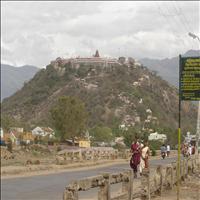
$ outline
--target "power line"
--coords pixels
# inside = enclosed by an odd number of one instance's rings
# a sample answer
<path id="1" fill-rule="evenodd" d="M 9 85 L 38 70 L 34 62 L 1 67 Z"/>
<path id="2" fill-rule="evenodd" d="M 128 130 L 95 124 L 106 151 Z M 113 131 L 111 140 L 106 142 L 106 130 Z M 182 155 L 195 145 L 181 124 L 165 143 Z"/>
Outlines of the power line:
<path id="1" fill-rule="evenodd" d="M 180 9 L 179 11 L 172 3 L 171 5 L 173 6 L 174 10 L 176 13 L 175 17 L 176 15 L 176 17 L 173 18 L 178 21 L 179 23 L 180 21 L 181 26 L 183 29 L 183 30 L 186 34 L 184 35 L 189 34 L 187 33 L 191 30 L 186 22 L 187 21 L 183 19 L 182 16 L 183 16 Z M 194 49 L 194 45 L 193 41 L 191 42 L 192 48 L 193 49 Z M 168 6 L 167 9 L 169 10 Z M 185 40 L 184 41 L 185 43 Z"/>
<path id="2" fill-rule="evenodd" d="M 185 30 L 181 22 L 181 25 L 179 25 L 179 21 L 177 21 L 176 16 L 177 16 L 176 14 L 172 14 L 167 6 L 166 7 L 165 5 L 166 9 L 162 8 L 161 7 L 159 4 L 159 2 L 155 2 L 158 4 L 156 4 L 158 8 L 159 12 L 160 15 L 163 16 L 164 19 L 166 20 L 167 24 L 170 24 L 171 30 L 175 36 L 176 35 L 179 38 L 181 38 L 181 36 L 182 35 L 178 34 L 178 27 L 182 27 L 181 28 L 185 33 Z M 186 48 L 186 46 L 183 40 L 183 44 Z M 171 21 L 172 18 L 173 18 L 175 19 Z M 175 28 L 174 26 L 175 24 Z"/>
<path id="3" fill-rule="evenodd" d="M 186 30 L 188 31 L 192 31 L 193 29 L 190 24 L 189 22 L 191 22 L 187 20 L 187 18 L 183 12 L 182 8 L 179 6 L 178 6 L 177 2 L 173 1 L 172 1 L 173 3 L 169 5 L 172 5 L 172 8 L 173 6 L 175 13 L 176 11 L 176 15 L 175 16 L 179 17 L 179 18 L 184 25 Z"/>
<path id="4" fill-rule="evenodd" d="M 193 31 L 193 29 L 188 21 L 186 16 L 185 16 L 181 7 L 177 5 L 179 4 L 178 3 L 173 1 L 173 2 L 175 5 L 172 4 L 176 10 L 177 12 L 178 14 L 179 12 L 180 18 L 180 19 L 184 25 L 186 29 L 188 32 L 188 33 L 192 31 Z M 194 46 L 196 46 L 196 44 L 194 40 L 192 40 L 192 45 L 194 50 Z M 182 15 L 183 18 L 181 18 Z"/>
<path id="5" fill-rule="evenodd" d="M 174 7 L 177 11 L 178 13 L 179 11 L 180 15 L 182 15 L 184 17 L 185 21 L 188 26 L 191 32 L 192 30 L 193 32 L 193 29 L 190 24 L 190 22 L 193 20 L 190 20 L 188 21 L 186 16 L 185 16 L 183 11 L 181 7 L 179 6 L 177 2 L 173 1 L 174 5 Z"/>
<path id="6" fill-rule="evenodd" d="M 173 6 L 175 12 L 173 15 L 170 9 L 171 8 L 166 5 L 167 6 L 165 6 L 168 12 L 168 15 L 165 15 L 165 17 L 168 16 L 170 16 L 174 18 L 173 24 L 174 22 L 176 26 L 176 31 L 178 27 L 181 27 L 181 28 L 183 31 L 184 32 L 187 34 L 192 30 L 193 30 L 190 26 L 186 17 L 183 13 L 181 8 L 177 9 L 179 8 L 175 7 L 175 5 L 171 4 L 169 4 Z M 192 47 L 194 50 L 194 46 L 197 44 L 193 41 L 191 41 Z M 180 23 L 180 26 L 179 25 Z M 185 46 L 185 43 L 184 44 Z"/>
<path id="7" fill-rule="evenodd" d="M 160 15 L 164 17 L 163 18 L 167 21 L 166 22 L 172 25 L 171 22 L 168 17 L 171 17 L 172 15 L 167 14 L 163 12 L 164 10 L 164 8 L 163 10 L 159 4 L 159 2 L 155 2 L 158 3 L 156 5 L 158 6 L 158 10 Z M 173 31 L 175 35 L 178 33 L 175 33 L 176 29 L 175 32 L 173 29 Z M 171 31 L 173 28 L 173 26 L 170 27 L 172 27 Z"/>

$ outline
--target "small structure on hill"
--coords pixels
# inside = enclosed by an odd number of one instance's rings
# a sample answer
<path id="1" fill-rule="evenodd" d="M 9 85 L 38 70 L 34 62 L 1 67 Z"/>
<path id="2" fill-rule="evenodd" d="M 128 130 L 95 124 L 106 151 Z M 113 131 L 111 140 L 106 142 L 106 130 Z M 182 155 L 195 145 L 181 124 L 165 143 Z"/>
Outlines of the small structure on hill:
<path id="1" fill-rule="evenodd" d="M 55 134 L 54 130 L 49 127 L 36 127 L 36 128 L 32 130 L 32 134 L 36 136 L 43 136 L 41 137 L 49 136 L 49 138 L 51 138 L 55 136 Z"/>
<path id="2" fill-rule="evenodd" d="M 148 137 L 148 138 L 150 141 L 155 140 L 159 141 L 164 142 L 167 140 L 167 136 L 164 134 L 158 134 L 156 131 L 155 133 L 151 133 Z"/>
<path id="3" fill-rule="evenodd" d="M 3 128 L 0 128 L 0 138 L 2 139 L 4 135 Z"/>
<path id="4" fill-rule="evenodd" d="M 100 57 L 99 52 L 97 49 L 96 52 L 94 56 L 95 57 Z"/>
<path id="5" fill-rule="evenodd" d="M 80 137 L 78 141 L 79 143 L 79 147 L 86 148 L 90 148 L 91 146 L 90 136 L 88 131 L 86 131 L 83 137 Z"/>
<path id="6" fill-rule="evenodd" d="M 193 143 L 191 144 L 194 144 L 196 143 L 196 135 L 194 135 L 189 132 L 188 131 L 185 137 L 185 141 L 184 142 L 189 144 Z"/>
<path id="7" fill-rule="evenodd" d="M 21 127 L 12 127 L 11 126 L 10 131 L 17 133 L 23 133 L 24 129 Z"/>
<path id="8" fill-rule="evenodd" d="M 118 59 L 119 63 L 124 64 L 125 64 L 126 60 L 126 58 L 124 57 L 119 57 L 119 61 Z"/>
<path id="9" fill-rule="evenodd" d="M 82 138 L 84 139 L 79 139 L 79 147 L 85 148 L 89 148 L 91 145 L 91 141 L 86 138 Z"/>
<path id="10" fill-rule="evenodd" d="M 125 146 L 124 139 L 124 137 L 122 136 L 120 137 L 115 137 L 115 144 L 116 144 L 120 145 Z"/>

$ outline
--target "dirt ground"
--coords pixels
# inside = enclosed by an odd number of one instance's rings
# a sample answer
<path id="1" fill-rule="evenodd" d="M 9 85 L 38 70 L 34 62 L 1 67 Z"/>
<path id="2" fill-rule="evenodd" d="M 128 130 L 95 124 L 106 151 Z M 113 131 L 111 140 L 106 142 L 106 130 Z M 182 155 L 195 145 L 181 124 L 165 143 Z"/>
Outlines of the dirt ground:
<path id="1" fill-rule="evenodd" d="M 32 162 L 36 164 L 53 163 L 55 162 L 55 157 L 56 151 L 55 149 L 51 149 L 46 146 L 42 145 L 33 145 L 28 148 L 23 148 L 17 147 L 13 148 L 12 153 L 9 152 L 6 148 L 7 147 L 1 147 L 1 167 L 6 166 L 23 166 L 27 164 L 31 161 Z"/>
<path id="2" fill-rule="evenodd" d="M 181 183 L 180 190 L 180 200 L 200 200 L 200 171 L 197 172 L 197 173 L 189 177 L 183 182 Z M 154 200 L 177 200 L 177 187 L 176 187 L 172 190 L 166 191 L 162 192 L 162 193 L 161 197 L 156 197 L 151 199 Z"/>
<path id="3" fill-rule="evenodd" d="M 19 177 L 32 176 L 44 174 L 58 173 L 63 171 L 70 170 L 76 170 L 81 167 L 82 168 L 86 167 L 108 166 L 113 164 L 114 163 L 121 163 L 128 162 L 128 161 L 123 159 L 111 160 L 86 161 L 69 163 L 64 165 L 58 165 L 56 162 L 56 156 L 57 152 L 55 147 L 50 149 L 47 147 L 43 145 L 35 145 L 28 149 L 15 148 L 11 154 L 6 148 L 2 147 L 1 148 L 1 177 L 2 179 L 7 178 Z"/>

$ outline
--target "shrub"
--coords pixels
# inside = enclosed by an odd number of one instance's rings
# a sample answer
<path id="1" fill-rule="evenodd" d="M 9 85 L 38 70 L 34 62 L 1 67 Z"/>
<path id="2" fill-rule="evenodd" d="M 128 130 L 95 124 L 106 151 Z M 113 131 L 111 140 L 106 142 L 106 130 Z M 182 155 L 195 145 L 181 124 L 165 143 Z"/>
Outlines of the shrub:
<path id="1" fill-rule="evenodd" d="M 12 146 L 12 141 L 10 139 L 7 144 L 7 150 L 11 153 L 12 153 L 13 145 Z"/>
<path id="2" fill-rule="evenodd" d="M 152 153 L 151 154 L 152 156 L 156 156 L 156 150 L 154 149 L 152 149 Z"/>
<path id="3" fill-rule="evenodd" d="M 160 146 L 161 147 L 163 143 L 159 141 L 149 141 L 149 145 L 151 150 L 154 150 L 152 149 L 156 150 L 160 150 Z"/>
<path id="4" fill-rule="evenodd" d="M 115 144 L 115 146 L 113 146 L 113 148 L 119 150 L 120 151 L 126 149 L 126 147 L 124 145 L 120 144 Z"/>
<path id="5" fill-rule="evenodd" d="M 56 148 L 57 152 L 58 152 L 62 150 L 61 146 L 57 146 L 57 150 Z"/>

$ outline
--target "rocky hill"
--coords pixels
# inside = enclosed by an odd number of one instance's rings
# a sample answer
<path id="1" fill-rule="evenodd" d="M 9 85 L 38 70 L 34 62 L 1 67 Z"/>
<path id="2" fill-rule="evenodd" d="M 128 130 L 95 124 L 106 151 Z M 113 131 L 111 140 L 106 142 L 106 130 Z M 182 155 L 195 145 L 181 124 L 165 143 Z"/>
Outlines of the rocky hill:
<path id="1" fill-rule="evenodd" d="M 10 65 L 2 64 L 1 65 L 1 100 L 8 97 L 12 95 L 18 90 L 22 88 L 25 81 L 29 81 L 39 70 L 40 69 L 34 66 L 27 65 L 20 67 L 15 67 Z"/>
<path id="2" fill-rule="evenodd" d="M 29 82 L 25 84 L 23 88 L 10 97 L 4 100 L 2 104 L 2 111 L 3 115 L 7 115 L 13 117 L 18 120 L 23 121 L 33 126 L 38 125 L 51 125 L 49 110 L 60 96 L 66 95 L 79 97 L 85 103 L 89 116 L 89 128 L 98 125 L 104 125 L 112 128 L 121 126 L 122 127 L 139 126 L 144 129 L 155 129 L 159 127 L 168 127 L 172 129 L 177 129 L 178 115 L 178 100 L 177 89 L 166 82 L 143 66 L 134 64 L 133 60 L 128 62 L 114 63 L 110 61 L 110 65 L 90 63 L 82 63 L 74 65 L 75 61 L 68 60 L 64 62 L 61 58 L 49 64 L 45 69 L 40 70 Z M 183 104 L 182 117 L 183 115 L 183 129 L 191 131 L 195 129 L 197 110 L 195 106 L 187 102 Z"/>

